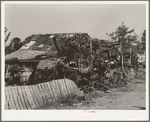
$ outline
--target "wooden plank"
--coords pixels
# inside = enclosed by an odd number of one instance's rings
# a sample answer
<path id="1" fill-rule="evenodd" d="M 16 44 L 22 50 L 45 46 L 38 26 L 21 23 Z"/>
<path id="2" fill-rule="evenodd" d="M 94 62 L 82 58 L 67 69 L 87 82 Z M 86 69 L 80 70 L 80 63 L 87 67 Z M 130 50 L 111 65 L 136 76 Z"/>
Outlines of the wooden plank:
<path id="1" fill-rule="evenodd" d="M 68 96 L 68 91 L 67 86 L 65 80 L 67 79 L 63 79 L 62 82 L 63 82 L 65 95 Z"/>
<path id="2" fill-rule="evenodd" d="M 61 98 L 65 96 L 64 95 L 62 89 L 62 85 L 60 80 L 57 80 L 57 81 L 59 88 L 61 96 Z"/>
<path id="3" fill-rule="evenodd" d="M 66 94 L 68 97 L 69 93 L 66 81 L 68 79 L 63 78 L 65 79 L 62 81 L 64 81 L 64 85 L 66 89 Z"/>
<path id="4" fill-rule="evenodd" d="M 78 95 L 81 95 L 81 91 L 80 90 L 74 82 L 72 82 L 74 85 L 76 89 Z"/>
<path id="5" fill-rule="evenodd" d="M 25 102 L 25 100 L 20 86 L 17 87 L 18 94 L 19 92 L 20 100 L 21 100 L 23 109 L 27 109 Z"/>
<path id="6" fill-rule="evenodd" d="M 57 92 L 60 99 L 62 97 L 59 84 L 58 85 L 58 80 L 55 80 L 55 84 L 57 89 Z"/>
<path id="7" fill-rule="evenodd" d="M 12 105 L 11 100 L 9 96 L 8 89 L 8 87 L 5 87 L 5 94 L 8 101 L 8 108 L 11 109 L 12 109 Z"/>
<path id="8" fill-rule="evenodd" d="M 7 98 L 6 91 L 5 94 L 5 109 L 8 110 L 9 108 L 9 104 Z"/>
<path id="9" fill-rule="evenodd" d="M 43 101 L 41 97 L 40 98 L 38 92 L 40 92 L 36 89 L 36 85 L 32 85 L 30 86 L 33 91 L 33 95 L 35 96 L 36 100 L 39 105 L 39 106 L 43 105 Z M 41 101 L 42 101 L 42 102 L 41 103 Z"/>
<path id="10" fill-rule="evenodd" d="M 41 86 L 41 84 L 36 85 L 38 86 L 40 93 L 41 91 L 41 96 L 43 99 L 44 104 L 48 102 L 47 101 L 45 97 L 44 92 Z"/>
<path id="11" fill-rule="evenodd" d="M 53 94 L 52 83 L 51 82 L 53 81 L 49 82 L 48 81 L 48 86 L 51 92 L 50 93 L 52 94 L 54 102 L 55 100 L 56 102 L 56 98 L 54 92 Z"/>
<path id="12" fill-rule="evenodd" d="M 63 97 L 60 84 L 58 79 L 57 81 L 58 89 L 60 96 L 61 99 Z"/>
<path id="13" fill-rule="evenodd" d="M 24 88 L 24 86 L 21 86 L 20 85 L 23 96 L 26 106 L 27 109 L 31 109 L 31 106 L 30 106 L 28 98 Z"/>
<path id="14" fill-rule="evenodd" d="M 40 83 L 41 88 L 43 91 L 44 97 L 46 101 L 47 104 L 48 102 L 48 100 L 46 96 L 47 96 L 47 92 L 48 92 L 44 85 L 44 83 L 42 83 L 41 85 Z"/>
<path id="15" fill-rule="evenodd" d="M 14 94 L 16 95 L 18 103 L 20 109 L 23 109 L 22 105 L 19 94 L 17 90 L 17 87 L 20 87 L 18 86 L 12 87 L 13 91 L 14 89 Z"/>
<path id="16" fill-rule="evenodd" d="M 71 89 L 72 90 L 72 94 L 75 94 L 74 85 L 71 81 L 70 83 Z"/>
<path id="17" fill-rule="evenodd" d="M 55 84 L 56 80 L 54 80 L 51 82 L 52 84 L 53 93 L 55 94 L 56 101 L 59 97 L 58 92 L 58 91 Z"/>
<path id="18" fill-rule="evenodd" d="M 13 88 L 15 93 L 17 97 L 18 104 L 21 110 L 22 109 L 23 109 L 22 105 L 19 94 L 17 90 L 17 88 L 18 86 L 14 87 Z"/>
<path id="19" fill-rule="evenodd" d="M 28 86 L 29 89 L 32 97 L 33 97 L 33 100 L 36 106 L 36 108 L 40 107 L 40 104 L 39 104 L 35 94 L 31 86 Z"/>
<path id="20" fill-rule="evenodd" d="M 47 82 L 45 85 L 47 88 L 49 92 L 48 91 L 49 97 L 49 102 L 54 102 L 55 100 L 51 90 L 49 87 L 49 84 Z"/>
<path id="21" fill-rule="evenodd" d="M 72 94 L 71 93 L 71 88 L 69 84 L 70 84 L 70 80 L 66 79 L 65 80 L 66 87 L 68 91 L 68 95 Z"/>
<path id="22" fill-rule="evenodd" d="M 10 99 L 10 101 L 9 101 L 11 105 L 11 108 L 9 109 L 17 109 L 15 104 L 14 99 L 12 95 L 11 88 L 10 87 L 12 86 L 8 87 L 7 92 L 8 90 L 8 95 Z"/>
<path id="23" fill-rule="evenodd" d="M 63 84 L 62 79 L 60 79 L 58 80 L 60 88 L 60 89 L 62 96 L 62 97 L 66 97 L 64 92 L 64 88 Z"/>
<path id="24" fill-rule="evenodd" d="M 34 103 L 33 108 L 37 108 L 36 103 L 33 98 L 35 97 L 32 97 L 36 95 L 31 95 L 34 93 L 31 93 L 31 91 L 29 87 L 31 86 L 28 86 L 29 96 L 31 96 L 31 99 L 33 102 Z"/>
<path id="25" fill-rule="evenodd" d="M 41 106 L 44 104 L 44 103 L 41 93 L 38 88 L 37 85 L 34 85 L 34 89 L 36 94 L 37 94 L 37 99 L 38 99 Z"/>
<path id="26" fill-rule="evenodd" d="M 53 102 L 55 101 L 55 98 L 53 93 L 52 92 L 51 85 L 50 87 L 50 82 L 47 82 L 46 85 L 48 87 L 50 96 Z"/>
<path id="27" fill-rule="evenodd" d="M 47 94 L 48 90 L 47 87 L 46 89 L 44 83 L 43 83 L 41 84 L 40 85 L 40 86 L 44 95 L 44 97 L 47 104 L 48 101 Z"/>
<path id="28" fill-rule="evenodd" d="M 51 81 L 50 83 L 53 95 L 54 95 L 55 99 L 56 101 L 57 99 L 57 95 L 55 93 L 54 84 L 53 83 L 55 82 Z"/>
<path id="29" fill-rule="evenodd" d="M 32 109 L 36 108 L 36 106 L 34 102 L 33 98 L 28 87 L 29 86 L 24 86 L 24 89 L 27 96 L 27 98 L 29 102 L 29 104 L 31 108 Z"/>
<path id="30" fill-rule="evenodd" d="M 64 83 L 65 83 L 64 80 L 65 79 L 60 79 L 61 84 L 62 83 L 61 87 L 62 85 L 62 90 L 65 98 L 66 96 L 67 98 L 67 92 L 66 94 L 67 90 L 66 92 L 66 87 Z"/>
<path id="31" fill-rule="evenodd" d="M 42 87 L 43 87 L 44 90 L 45 88 L 45 94 L 44 92 L 46 99 L 47 97 L 47 99 L 49 103 L 53 102 L 53 101 L 49 92 L 50 92 L 50 91 L 47 85 L 45 84 L 47 83 L 43 83 Z"/>
<path id="32" fill-rule="evenodd" d="M 71 80 L 69 83 L 69 86 L 72 88 L 70 88 L 72 92 L 73 95 L 74 93 L 74 88 Z"/>
<path id="33" fill-rule="evenodd" d="M 15 104 L 17 109 L 19 110 L 20 108 L 17 98 L 17 95 L 15 91 L 14 92 L 14 87 L 17 87 L 15 86 L 11 87 L 10 88 L 12 92 L 12 95 L 14 99 Z"/>
<path id="34" fill-rule="evenodd" d="M 71 88 L 72 92 L 72 94 L 76 94 L 76 88 L 74 86 L 73 82 L 69 82 L 71 83 L 69 84 Z"/>
<path id="35" fill-rule="evenodd" d="M 6 102 L 6 95 L 5 97 L 5 110 L 6 110 L 10 109 L 8 107 L 8 102 Z"/>
<path id="36" fill-rule="evenodd" d="M 69 91 L 70 93 L 69 92 L 70 95 L 74 93 L 71 82 L 70 80 L 67 80 L 67 85 L 69 89 Z"/>
<path id="37" fill-rule="evenodd" d="M 43 97 L 43 93 L 40 87 L 39 88 L 39 84 L 36 85 L 37 87 L 38 94 L 41 99 L 44 105 L 45 101 Z"/>
<path id="38" fill-rule="evenodd" d="M 73 88 L 74 94 L 76 95 L 80 95 L 80 91 L 74 82 L 71 82 L 71 84 Z"/>

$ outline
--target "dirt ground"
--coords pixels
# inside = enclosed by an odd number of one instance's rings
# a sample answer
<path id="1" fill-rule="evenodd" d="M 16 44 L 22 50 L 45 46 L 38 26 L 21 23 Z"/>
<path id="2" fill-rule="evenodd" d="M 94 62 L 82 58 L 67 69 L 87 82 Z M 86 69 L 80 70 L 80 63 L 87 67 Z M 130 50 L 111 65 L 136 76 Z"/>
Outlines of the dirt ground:
<path id="1" fill-rule="evenodd" d="M 39 109 L 58 109 L 62 110 L 66 109 L 83 110 L 145 110 L 146 108 L 146 92 L 145 88 L 146 83 L 145 80 L 134 79 L 129 82 L 128 85 L 121 87 L 113 89 L 110 89 L 108 93 L 105 93 L 101 91 L 97 91 L 87 94 L 85 97 L 89 99 L 81 102 L 82 103 L 77 103 L 70 106 L 69 105 L 61 104 L 55 104 L 43 106 L 43 107 Z"/>
<path id="2" fill-rule="evenodd" d="M 103 95 L 101 97 L 97 97 L 93 99 L 92 98 L 93 103 L 91 103 L 87 106 L 81 105 L 76 108 L 79 109 L 96 109 L 100 110 L 104 109 L 108 110 L 112 109 L 113 110 L 145 110 L 146 108 L 146 102 L 145 98 L 146 96 L 145 85 L 145 81 L 136 79 L 136 80 L 131 81 L 127 86 L 116 89 L 112 89 L 111 88 L 110 93 L 106 93 L 98 92 L 97 90 L 97 94 Z"/>

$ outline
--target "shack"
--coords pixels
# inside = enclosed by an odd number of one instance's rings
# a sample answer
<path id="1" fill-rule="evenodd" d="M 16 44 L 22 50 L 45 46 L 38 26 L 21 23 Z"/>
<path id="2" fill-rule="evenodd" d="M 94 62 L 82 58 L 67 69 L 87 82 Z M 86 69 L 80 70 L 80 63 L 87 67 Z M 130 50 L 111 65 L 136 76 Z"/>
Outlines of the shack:
<path id="1" fill-rule="evenodd" d="M 32 35 L 28 37 L 23 41 L 23 45 L 20 49 L 5 56 L 5 66 L 6 64 L 5 75 L 6 79 L 10 81 L 8 82 L 11 82 L 11 84 L 23 84 L 25 83 L 29 84 L 29 80 L 30 76 L 35 69 L 36 69 L 39 62 L 44 59 L 49 59 L 47 60 L 55 59 L 57 56 L 57 51 L 53 42 L 53 38 L 52 38 L 54 34 L 48 34 L 40 35 L 42 34 L 38 34 L 36 35 Z M 18 73 L 20 77 L 20 81 L 19 81 L 16 83 L 16 79 L 15 77 Z M 15 82 L 12 81 L 15 79 Z M 32 80 L 33 82 L 33 79 Z"/>
<path id="2" fill-rule="evenodd" d="M 6 82 L 8 81 L 11 85 L 14 84 L 21 84 L 19 85 L 28 84 L 35 84 L 48 81 L 53 80 L 56 78 L 52 77 L 53 74 L 55 69 L 54 68 L 58 61 L 57 59 L 64 59 L 65 57 L 62 53 L 62 48 L 65 47 L 66 41 L 65 43 L 64 38 L 70 38 L 76 35 L 80 36 L 80 38 L 84 38 L 88 34 L 80 33 L 81 34 L 75 33 L 59 33 L 55 34 L 40 34 L 32 35 L 28 37 L 23 41 L 23 45 L 20 49 L 5 56 L 5 63 L 6 67 L 5 70 L 5 74 Z M 77 72 L 74 70 L 70 69 L 70 72 L 67 77 L 72 80 L 75 81 L 77 80 Z M 76 76 L 73 76 L 72 72 L 74 72 Z M 67 63 L 71 62 L 71 59 L 69 62 L 65 62 Z M 45 73 L 48 72 L 50 73 Z"/>

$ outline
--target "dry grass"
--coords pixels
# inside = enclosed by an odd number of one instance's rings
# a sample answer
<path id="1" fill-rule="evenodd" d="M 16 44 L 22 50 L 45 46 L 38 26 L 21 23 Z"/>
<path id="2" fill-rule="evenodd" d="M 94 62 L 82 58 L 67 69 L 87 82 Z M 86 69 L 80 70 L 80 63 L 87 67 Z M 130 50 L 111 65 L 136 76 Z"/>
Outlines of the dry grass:
<path id="1" fill-rule="evenodd" d="M 135 79 L 146 80 L 146 71 L 145 70 L 141 70 L 137 72 L 135 76 Z"/>
<path id="2" fill-rule="evenodd" d="M 73 109 L 78 109 L 77 107 L 81 105 L 82 106 L 86 106 L 87 108 L 90 104 L 94 104 L 96 102 L 92 101 L 97 98 L 102 97 L 104 96 L 104 92 L 99 92 L 101 91 L 95 92 L 96 91 L 89 93 L 83 96 L 70 95 L 65 98 L 61 98 L 56 102 L 54 102 L 48 103 L 36 109 L 37 110 L 44 110 L 42 109 L 47 110 L 47 109 L 52 110 L 57 110 L 55 109 L 59 110 L 57 109 L 61 110 L 68 109 L 66 110 Z"/>
<path id="3" fill-rule="evenodd" d="M 55 102 L 48 103 L 36 109 L 69 109 L 76 108 L 76 107 L 72 105 L 77 104 L 78 104 L 84 101 L 85 101 L 85 96 L 70 95 L 69 95 L 66 97 L 60 98 Z"/>

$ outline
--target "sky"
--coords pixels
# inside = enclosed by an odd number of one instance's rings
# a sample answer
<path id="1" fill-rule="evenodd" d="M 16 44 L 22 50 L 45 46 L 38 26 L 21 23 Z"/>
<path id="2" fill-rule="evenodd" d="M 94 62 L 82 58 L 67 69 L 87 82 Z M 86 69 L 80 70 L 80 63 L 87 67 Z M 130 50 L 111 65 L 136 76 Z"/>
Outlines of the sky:
<path id="1" fill-rule="evenodd" d="M 110 33 L 116 30 L 118 26 L 122 24 L 122 21 L 130 29 L 135 29 L 135 33 L 139 35 L 145 30 L 146 30 L 146 5 L 144 4 L 6 4 L 5 7 L 5 26 L 11 34 L 9 41 L 13 38 L 15 37 L 19 37 L 22 41 L 27 37 L 33 34 L 37 34 L 60 33 L 68 33 L 66 32 L 72 33 L 76 33 L 74 32 L 81 33 L 79 32 L 88 33 L 91 37 L 95 38 L 104 39 L 108 39 L 108 37 L 105 33 Z"/>

